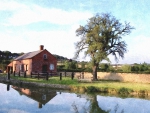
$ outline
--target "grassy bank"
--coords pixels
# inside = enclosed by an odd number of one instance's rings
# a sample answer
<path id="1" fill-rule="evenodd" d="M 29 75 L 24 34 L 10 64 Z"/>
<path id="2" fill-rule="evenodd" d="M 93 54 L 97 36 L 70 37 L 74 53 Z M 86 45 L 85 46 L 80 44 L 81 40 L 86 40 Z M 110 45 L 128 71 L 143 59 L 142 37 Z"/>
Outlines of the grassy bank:
<path id="1" fill-rule="evenodd" d="M 78 92 L 101 92 L 123 94 L 143 94 L 150 95 L 150 84 L 136 83 L 121 82 L 115 81 L 98 81 L 86 83 L 78 82 L 78 80 L 77 79 L 71 80 L 71 78 L 69 77 L 63 77 L 61 81 L 59 77 L 50 77 L 48 81 L 44 79 L 40 78 L 39 80 L 36 78 L 29 78 L 17 77 L 19 76 L 15 77 L 11 76 L 12 79 L 20 80 L 24 81 L 33 82 L 49 84 L 56 84 L 69 85 L 71 87 L 71 91 Z M 3 76 L 7 76 L 5 75 L 0 75 Z"/>

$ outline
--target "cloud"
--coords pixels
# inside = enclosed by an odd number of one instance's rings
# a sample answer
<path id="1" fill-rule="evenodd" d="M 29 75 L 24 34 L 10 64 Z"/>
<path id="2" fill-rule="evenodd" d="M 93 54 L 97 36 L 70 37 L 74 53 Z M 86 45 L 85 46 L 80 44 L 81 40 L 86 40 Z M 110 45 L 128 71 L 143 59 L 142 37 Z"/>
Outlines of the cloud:
<path id="1" fill-rule="evenodd" d="M 144 36 L 145 35 L 141 35 L 134 37 L 132 40 L 133 43 L 130 43 L 129 48 L 129 53 L 131 50 L 132 54 L 136 54 L 145 55 L 150 54 L 149 47 L 150 49 L 150 43 L 149 45 L 150 39 L 150 37 Z"/>
<path id="2" fill-rule="evenodd" d="M 98 105 L 102 108 L 100 109 L 102 109 L 106 111 L 110 110 L 111 112 L 112 113 L 116 112 L 117 110 L 117 113 L 121 113 L 123 111 L 126 113 L 143 113 L 141 112 L 145 113 L 148 113 L 150 109 L 148 108 L 150 107 L 148 107 L 150 103 L 149 100 L 140 99 L 132 98 L 126 98 L 124 99 L 116 97 L 108 97 L 110 96 L 105 97 L 101 96 L 97 96 Z"/>
<path id="3" fill-rule="evenodd" d="M 0 34 L 1 43 L 0 47 L 3 52 L 4 48 L 12 52 L 28 52 L 38 50 L 39 45 L 43 44 L 47 50 L 51 52 L 52 53 L 60 55 L 67 57 L 72 58 L 74 54 L 74 44 L 78 39 L 80 39 L 75 36 L 75 31 L 83 21 L 84 23 L 88 18 L 92 16 L 92 13 L 88 12 L 83 12 L 72 10 L 67 11 L 62 9 L 50 8 L 41 7 L 41 6 L 33 4 L 25 5 L 27 4 L 19 3 L 14 1 L 8 2 L 9 1 L 2 2 L 0 1 L 1 6 L 2 4 L 2 7 L 0 7 L 0 11 L 4 11 L 5 10 L 10 11 L 13 13 L 5 19 L 5 23 L 1 24 L 5 26 L 2 33 L 1 31 Z M 49 26 L 55 24 L 57 25 L 58 29 L 48 30 L 38 30 L 37 26 L 38 22 L 45 22 L 49 24 Z M 30 28 L 28 25 L 34 23 L 35 23 L 33 27 L 37 29 L 27 29 Z M 64 29 L 60 29 L 62 25 Z M 10 46 L 6 46 L 7 43 Z"/>
<path id="4" fill-rule="evenodd" d="M 30 113 L 22 110 L 15 109 L 12 109 L 8 110 L 8 113 Z"/>
<path id="5" fill-rule="evenodd" d="M 132 40 L 130 36 L 128 41 L 125 42 L 129 45 L 127 47 L 128 51 L 129 52 L 125 53 L 125 55 L 124 59 L 121 59 L 120 57 L 119 63 L 123 64 L 126 63 L 124 64 L 128 63 L 126 64 L 131 63 L 129 64 L 136 63 L 142 63 L 147 62 L 145 63 L 150 63 L 150 59 L 149 61 L 150 56 L 150 52 L 149 50 L 150 46 L 149 41 L 150 43 L 150 38 L 146 36 L 142 35 L 138 35 L 140 36 L 132 37 Z M 117 63 L 114 60 L 114 59 L 111 55 L 110 58 L 113 63 Z"/>
<path id="6" fill-rule="evenodd" d="M 74 44 L 79 38 L 75 36 L 75 29 L 76 29 L 78 25 L 74 25 L 68 30 L 60 30 L 42 31 L 34 31 L 26 30 L 22 32 L 18 31 L 13 32 L 9 31 L 2 33 L 4 32 L 0 32 L 0 36 L 1 42 L 0 47 L 2 51 L 8 50 L 12 52 L 29 52 L 39 50 L 39 45 L 43 44 L 45 49 L 46 49 L 53 54 L 55 54 L 70 58 L 72 58 L 74 54 L 75 48 Z M 8 44 L 10 46 L 5 46 Z M 5 50 L 3 49 L 4 47 L 5 49 Z"/>
<path id="7" fill-rule="evenodd" d="M 79 12 L 74 10 L 70 11 L 62 10 L 63 9 L 49 8 L 44 8 L 34 4 L 30 4 L 29 6 L 19 3 L 12 1 L 14 2 L 8 3 L 10 2 L 0 2 L 2 6 L 0 9 L 1 10 L 7 10 L 11 11 L 12 9 L 12 13 L 13 15 L 8 18 L 8 23 L 4 23 L 8 26 L 18 26 L 25 25 L 38 22 L 45 21 L 53 24 L 64 25 L 72 24 L 77 23 L 83 20 L 87 20 L 87 18 L 91 17 L 92 14 L 89 12 Z"/>
<path id="8" fill-rule="evenodd" d="M 24 8 L 26 8 L 26 5 L 18 3 L 19 2 L 5 0 L 1 0 L 0 3 L 0 11 L 8 10 L 9 11 L 14 11 Z"/>

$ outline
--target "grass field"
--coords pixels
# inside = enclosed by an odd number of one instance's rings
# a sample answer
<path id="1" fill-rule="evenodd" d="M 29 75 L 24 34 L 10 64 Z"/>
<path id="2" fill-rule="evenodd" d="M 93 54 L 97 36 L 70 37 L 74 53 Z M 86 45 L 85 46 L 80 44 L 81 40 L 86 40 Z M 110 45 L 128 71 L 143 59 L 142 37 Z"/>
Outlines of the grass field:
<path id="1" fill-rule="evenodd" d="M 87 83 L 86 81 L 86 83 L 78 82 L 78 80 L 76 79 L 72 80 L 71 77 L 62 77 L 62 79 L 61 81 L 59 77 L 49 77 L 48 81 L 42 78 L 39 79 L 39 80 L 36 78 L 31 78 L 27 77 L 29 78 L 20 77 L 16 76 L 17 77 L 11 76 L 12 79 L 21 80 L 31 82 L 43 83 L 50 84 L 56 84 L 69 85 L 71 87 L 79 87 L 77 88 L 81 87 L 87 89 L 91 87 L 93 88 L 100 89 L 100 88 L 107 89 L 105 88 L 110 89 L 116 89 L 114 90 L 118 91 L 122 89 L 124 90 L 125 89 L 129 91 L 146 91 L 150 92 L 150 84 L 138 83 L 121 82 L 117 81 L 95 81 Z M 1 76 L 7 76 L 5 75 L 0 75 Z"/>

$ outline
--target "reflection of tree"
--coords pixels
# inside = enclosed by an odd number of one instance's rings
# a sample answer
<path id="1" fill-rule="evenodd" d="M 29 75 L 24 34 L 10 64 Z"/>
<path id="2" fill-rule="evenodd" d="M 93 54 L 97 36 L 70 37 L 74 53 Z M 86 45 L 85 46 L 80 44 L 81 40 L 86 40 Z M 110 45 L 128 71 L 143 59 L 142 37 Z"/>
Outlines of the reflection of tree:
<path id="1" fill-rule="evenodd" d="M 107 112 L 101 109 L 98 104 L 97 97 L 96 95 L 93 95 L 93 99 L 92 97 L 91 102 L 90 113 L 109 113 L 107 110 Z"/>
<path id="2" fill-rule="evenodd" d="M 114 109 L 114 112 L 117 113 L 119 106 L 118 104 L 117 104 Z M 124 109 L 121 109 L 123 110 L 119 113 L 124 113 Z"/>
<path id="3" fill-rule="evenodd" d="M 77 104 L 76 106 L 75 101 L 72 105 L 73 109 L 74 109 L 75 113 L 79 113 L 78 111 Z"/>
<path id="4" fill-rule="evenodd" d="M 105 111 L 100 108 L 98 104 L 97 97 L 97 95 L 92 95 L 89 97 L 86 95 L 87 96 L 83 95 L 79 95 L 81 96 L 76 95 L 78 96 L 76 97 L 85 98 L 88 100 L 86 101 L 90 103 L 90 104 L 88 109 L 87 110 L 85 106 L 82 106 L 82 109 L 84 113 L 109 113 L 109 111 Z M 75 102 L 73 102 L 72 106 L 75 113 L 79 113 L 79 109 Z M 86 106 L 86 103 L 85 104 Z"/>

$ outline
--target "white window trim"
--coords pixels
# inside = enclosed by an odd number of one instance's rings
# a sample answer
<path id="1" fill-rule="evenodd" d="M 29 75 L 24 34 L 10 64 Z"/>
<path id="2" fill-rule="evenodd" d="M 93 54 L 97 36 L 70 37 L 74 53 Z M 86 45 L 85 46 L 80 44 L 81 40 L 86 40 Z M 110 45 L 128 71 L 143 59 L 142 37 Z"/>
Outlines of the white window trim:
<path id="1" fill-rule="evenodd" d="M 54 70 L 55 66 L 54 68 L 54 64 L 51 63 L 49 68 L 51 69 L 49 70 Z"/>

